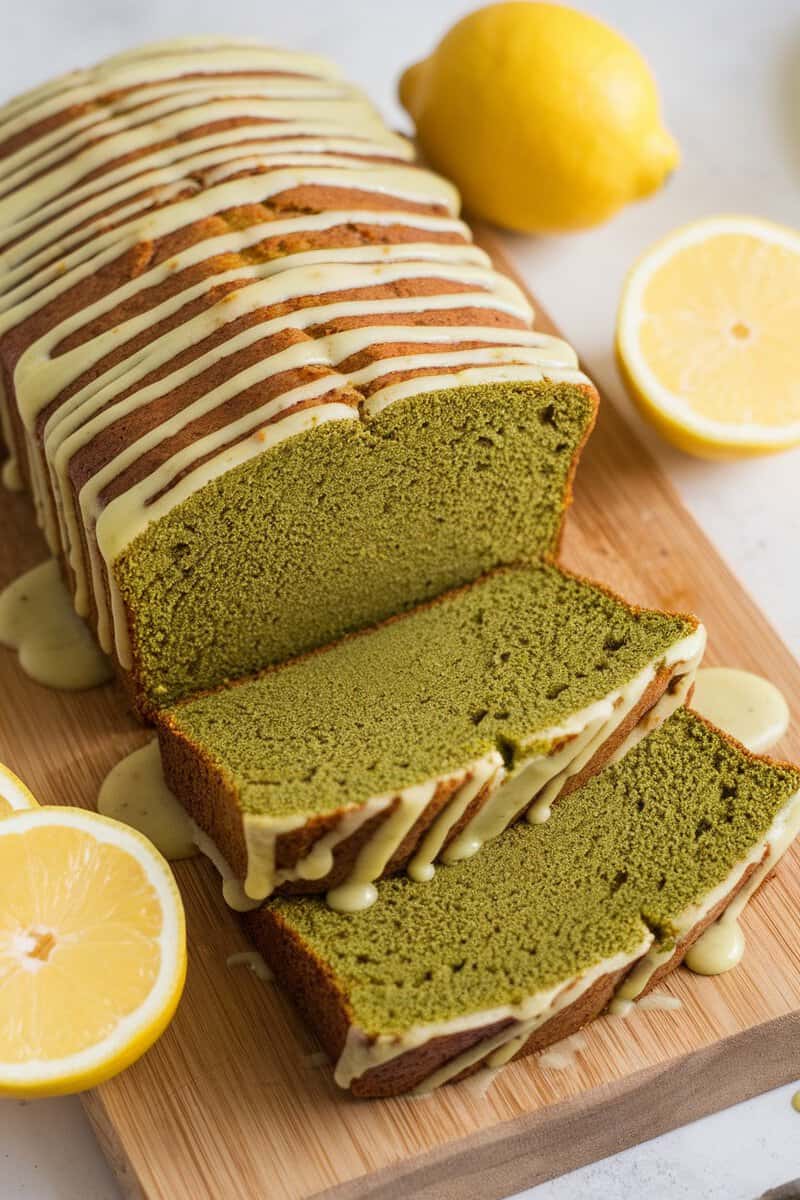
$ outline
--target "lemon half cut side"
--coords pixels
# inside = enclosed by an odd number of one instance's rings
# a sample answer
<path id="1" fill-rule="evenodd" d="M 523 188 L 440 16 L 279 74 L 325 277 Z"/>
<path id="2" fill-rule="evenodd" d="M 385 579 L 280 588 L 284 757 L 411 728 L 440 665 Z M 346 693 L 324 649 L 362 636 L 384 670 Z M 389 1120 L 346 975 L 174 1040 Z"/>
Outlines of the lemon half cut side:
<path id="1" fill-rule="evenodd" d="M 0 1095 L 26 1097 L 65 1094 L 92 1087 L 122 1070 L 147 1050 L 165 1029 L 181 997 L 186 971 L 185 926 L 182 902 L 169 866 L 148 839 L 120 823 L 88 811 L 63 807 L 41 807 L 13 813 L 0 822 Z"/>
<path id="2" fill-rule="evenodd" d="M 753 217 L 720 215 L 682 227 L 647 251 L 631 270 L 624 286 L 617 322 L 617 354 L 623 376 L 643 415 L 671 442 L 686 451 L 706 458 L 734 458 L 776 452 L 800 444 L 800 232 Z"/>

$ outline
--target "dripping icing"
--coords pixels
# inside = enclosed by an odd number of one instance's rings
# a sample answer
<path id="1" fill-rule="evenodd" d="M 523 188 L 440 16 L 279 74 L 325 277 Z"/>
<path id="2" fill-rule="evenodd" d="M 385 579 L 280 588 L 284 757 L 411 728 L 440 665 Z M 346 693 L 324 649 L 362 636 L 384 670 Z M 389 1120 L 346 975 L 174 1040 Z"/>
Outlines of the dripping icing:
<path id="1" fill-rule="evenodd" d="M 587 1047 L 586 1039 L 582 1033 L 578 1032 L 555 1043 L 537 1056 L 537 1062 L 540 1067 L 553 1070 L 565 1070 L 576 1066 L 576 1055 Z"/>
<path id="2" fill-rule="evenodd" d="M 607 1011 L 627 1016 L 635 1008 L 676 1009 L 676 998 L 660 994 L 640 996 L 658 966 L 672 958 L 676 945 L 657 944 L 648 930 L 639 946 L 628 953 L 620 953 L 598 963 L 568 983 L 524 999 L 520 1004 L 503 1006 L 426 1025 L 414 1026 L 403 1034 L 372 1037 L 352 1024 L 335 1070 L 335 1082 L 345 1089 L 373 1067 L 382 1065 L 434 1039 L 490 1026 L 511 1017 L 512 1024 L 446 1063 L 416 1087 L 414 1095 L 424 1095 L 478 1063 L 497 1055 L 495 1062 L 510 1059 L 538 1027 L 580 998 L 600 978 L 630 968 Z M 737 919 L 757 888 L 787 849 L 800 829 L 800 792 L 779 812 L 764 838 L 718 887 L 707 894 L 701 903 L 689 907 L 676 921 L 677 939 L 703 920 L 725 897 L 735 893 L 724 916 Z M 744 887 L 740 886 L 743 875 L 754 864 L 759 864 Z"/>
<path id="3" fill-rule="evenodd" d="M 311 814 L 272 815 L 243 813 L 243 822 L 247 851 L 247 873 L 243 891 L 254 902 L 264 901 L 283 882 L 324 878 L 330 872 L 336 847 L 367 821 L 389 808 L 393 810 L 361 849 L 348 878 L 328 892 L 328 903 L 341 912 L 356 912 L 373 904 L 377 895 L 375 884 L 402 842 L 442 787 L 448 791 L 446 802 L 422 836 L 406 870 L 417 883 L 431 879 L 437 860 L 447 863 L 472 854 L 498 834 L 533 801 L 546 783 L 548 804 L 553 802 L 564 784 L 612 734 L 661 668 L 672 669 L 677 684 L 666 692 L 648 716 L 650 729 L 663 720 L 682 702 L 705 646 L 705 630 L 700 626 L 617 693 L 577 713 L 560 726 L 539 731 L 531 740 L 540 745 L 559 747 L 567 735 L 567 744 L 550 755 L 543 751 L 533 760 L 509 776 L 497 749 L 455 773 L 404 789 L 401 793 L 378 796 L 345 812 L 335 827 L 327 832 L 294 867 L 276 869 L 276 844 L 279 837 L 305 825 Z M 483 799 L 458 836 L 451 838 L 452 832 L 478 795 Z M 635 729 L 615 752 L 620 758 L 638 737 Z"/>

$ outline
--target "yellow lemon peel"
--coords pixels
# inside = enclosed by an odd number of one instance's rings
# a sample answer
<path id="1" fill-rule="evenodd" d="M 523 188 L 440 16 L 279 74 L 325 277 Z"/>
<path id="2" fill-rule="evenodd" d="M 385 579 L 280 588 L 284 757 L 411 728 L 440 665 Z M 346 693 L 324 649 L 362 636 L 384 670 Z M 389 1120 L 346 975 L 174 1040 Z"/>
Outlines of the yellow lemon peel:
<path id="1" fill-rule="evenodd" d="M 662 124 L 658 91 L 646 61 L 631 43 L 600 21 L 566 6 L 523 1 L 490 5 L 462 19 L 444 37 L 429 58 L 408 68 L 399 82 L 400 100 L 414 120 L 425 159 L 457 184 L 469 213 L 511 229 L 526 232 L 566 231 L 599 224 L 628 203 L 656 191 L 678 164 L 678 146 Z"/>

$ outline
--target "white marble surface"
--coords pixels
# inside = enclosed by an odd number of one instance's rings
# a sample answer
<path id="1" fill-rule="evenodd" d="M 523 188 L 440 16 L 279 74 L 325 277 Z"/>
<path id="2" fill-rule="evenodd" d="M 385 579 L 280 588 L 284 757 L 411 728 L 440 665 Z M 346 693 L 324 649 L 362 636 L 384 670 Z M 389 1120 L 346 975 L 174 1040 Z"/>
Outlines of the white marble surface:
<path id="1" fill-rule="evenodd" d="M 626 404 L 612 360 L 611 337 L 621 279 L 632 259 L 655 238 L 698 215 L 728 211 L 748 212 L 797 225 L 800 208 L 800 12 L 796 0 L 763 0 L 750 6 L 726 0 L 672 0 L 668 5 L 631 0 L 594 0 L 582 6 L 614 23 L 647 53 L 662 84 L 669 122 L 684 150 L 683 166 L 661 195 L 594 232 L 550 240 L 508 238 L 510 252 L 536 291 L 580 349 L 591 372 L 615 403 Z M 10 94 L 50 75 L 135 42 L 193 31 L 248 33 L 334 55 L 398 123 L 402 119 L 393 97 L 395 77 L 405 64 L 427 53 L 441 31 L 472 4 L 458 0 L 283 0 L 228 0 L 212 7 L 199 0 L 25 0 L 2 4 L 4 34 L 0 47 L 0 93 Z M 618 1200 L 642 1193 L 652 1200 L 747 1200 L 800 1174 L 800 1116 L 790 1108 L 791 1088 L 784 1088 L 525 1193 L 527 1200 Z M 644 432 L 683 498 L 796 653 L 800 653 L 800 453 L 730 465 L 701 464 L 672 451 Z M 26 1105 L 0 1103 L 0 1200 L 110 1200 L 118 1195 L 75 1099 Z"/>

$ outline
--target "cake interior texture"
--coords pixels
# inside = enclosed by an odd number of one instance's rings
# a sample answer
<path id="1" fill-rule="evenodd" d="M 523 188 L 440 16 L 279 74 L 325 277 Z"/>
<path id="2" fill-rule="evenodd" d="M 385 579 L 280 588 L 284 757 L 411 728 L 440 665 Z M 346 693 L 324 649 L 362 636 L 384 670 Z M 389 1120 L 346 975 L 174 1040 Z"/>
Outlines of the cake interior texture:
<path id="1" fill-rule="evenodd" d="M 555 553 L 563 511 L 568 501 L 573 462 L 594 417 L 594 398 L 574 385 L 508 383 L 439 391 L 396 402 L 371 420 L 332 422 L 288 439 L 209 484 L 143 532 L 115 563 L 115 574 L 130 621 L 136 675 L 155 708 L 322 645 L 456 587 L 501 564 L 535 560 Z"/>
<path id="2" fill-rule="evenodd" d="M 235 786 L 240 810 L 254 814 L 322 813 L 352 805 L 455 771 L 497 749 L 509 766 L 552 747 L 532 738 L 620 688 L 696 628 L 690 619 L 629 607 L 607 592 L 549 565 L 503 569 L 430 605 L 252 679 L 182 703 L 164 714 L 168 728 L 194 745 Z"/>
<path id="3" fill-rule="evenodd" d="M 754 759 L 687 710 L 681 709 L 619 762 L 592 779 L 542 825 L 517 824 L 475 858 L 441 869 L 428 884 L 418 885 L 401 876 L 381 881 L 375 906 L 347 917 L 331 911 L 321 899 L 273 900 L 265 912 L 284 925 L 333 980 L 345 1000 L 350 1021 L 369 1034 L 401 1033 L 412 1027 L 519 1002 L 580 973 L 619 952 L 633 952 L 648 929 L 668 945 L 677 917 L 723 882 L 766 833 L 780 809 L 800 790 L 800 771 Z"/>

